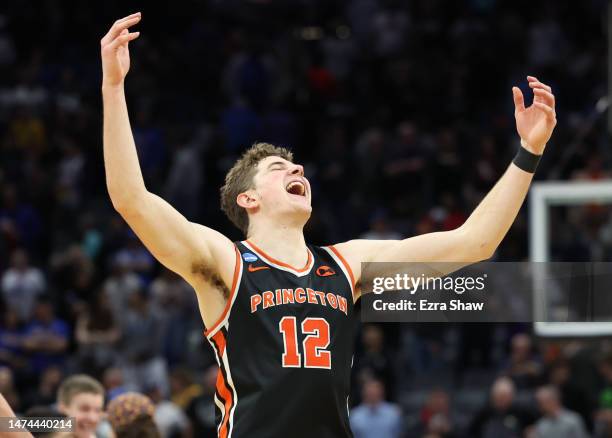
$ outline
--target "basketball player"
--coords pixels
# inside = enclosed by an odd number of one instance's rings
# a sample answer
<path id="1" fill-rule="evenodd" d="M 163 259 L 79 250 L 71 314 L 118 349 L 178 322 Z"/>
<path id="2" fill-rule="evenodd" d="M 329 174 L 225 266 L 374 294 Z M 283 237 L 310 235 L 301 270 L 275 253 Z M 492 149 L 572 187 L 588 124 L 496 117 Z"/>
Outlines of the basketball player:
<path id="1" fill-rule="evenodd" d="M 201 316 L 207 329 L 205 333 L 215 352 L 220 366 L 215 396 L 219 437 L 349 437 L 348 400 L 354 326 L 352 305 L 360 296 L 361 262 L 385 261 L 404 262 L 460 262 L 465 265 L 489 258 L 508 231 L 525 197 L 538 161 L 556 123 L 554 98 L 549 87 L 533 77 L 527 78 L 535 96 L 532 106 L 525 107 L 521 90 L 513 88 L 516 123 L 522 146 L 516 158 L 495 186 L 460 228 L 450 231 L 434 233 L 396 241 L 353 240 L 326 247 L 316 247 L 305 243 L 303 228 L 311 214 L 311 190 L 301 165 L 294 163 L 290 151 L 267 144 L 256 144 L 243 155 L 228 173 L 221 194 L 222 208 L 232 222 L 244 232 L 246 240 L 234 243 L 218 232 L 203 225 L 190 222 L 161 198 L 147 190 L 140 168 L 130 125 L 124 91 L 124 80 L 130 65 L 128 46 L 140 34 L 128 30 L 142 19 L 139 12 L 116 21 L 101 41 L 103 76 L 102 90 L 104 109 L 104 154 L 107 186 L 113 205 L 155 257 L 164 265 L 182 276 L 196 290 Z"/>

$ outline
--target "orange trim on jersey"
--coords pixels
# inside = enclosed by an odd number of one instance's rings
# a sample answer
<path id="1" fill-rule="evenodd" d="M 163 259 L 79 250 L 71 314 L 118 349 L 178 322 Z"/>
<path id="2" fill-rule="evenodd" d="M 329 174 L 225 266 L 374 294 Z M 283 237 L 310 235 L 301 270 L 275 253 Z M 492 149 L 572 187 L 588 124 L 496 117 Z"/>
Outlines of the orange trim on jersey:
<path id="1" fill-rule="evenodd" d="M 241 265 L 241 256 L 239 250 L 235 245 L 236 259 L 235 266 L 230 294 L 228 298 L 223 312 L 217 321 L 213 325 L 211 328 L 204 331 L 204 336 L 207 337 L 210 333 L 214 331 L 225 318 L 232 304 L 233 299 L 234 295 L 237 291 L 238 285 L 238 278 L 240 273 Z"/>
<path id="2" fill-rule="evenodd" d="M 349 264 L 348 263 L 339 251 L 332 245 L 328 246 L 328 247 L 338 258 L 344 266 L 349 275 L 351 283 L 352 288 L 352 292 L 354 301 L 355 301 L 355 286 L 356 288 L 355 278 L 352 270 Z"/>
<path id="3" fill-rule="evenodd" d="M 300 269 L 294 267 L 290 265 L 280 261 L 270 256 L 258 247 L 251 241 L 247 240 L 246 242 L 252 247 L 255 252 L 259 253 L 259 255 L 273 263 L 293 270 L 299 273 L 304 272 L 311 268 L 312 257 L 311 252 L 307 249 L 308 258 L 306 263 L 304 267 Z"/>
<path id="4" fill-rule="evenodd" d="M 222 357 L 225 351 L 226 344 L 226 340 L 224 335 L 222 331 L 219 331 L 211 338 L 215 343 L 218 348 L 219 360 L 220 358 L 220 363 L 224 363 L 222 361 Z"/>
<path id="5" fill-rule="evenodd" d="M 224 416 L 219 431 L 219 438 L 227 438 L 229 434 L 229 422 L 230 412 L 234 401 L 233 400 L 232 392 L 228 388 L 229 386 L 225 380 L 222 370 L 220 369 L 217 374 L 216 389 L 223 398 L 224 400 Z M 219 350 L 219 362 L 223 367 L 223 362 L 222 358 L 225 350 L 226 342 L 223 331 L 218 331 L 212 338 Z"/>

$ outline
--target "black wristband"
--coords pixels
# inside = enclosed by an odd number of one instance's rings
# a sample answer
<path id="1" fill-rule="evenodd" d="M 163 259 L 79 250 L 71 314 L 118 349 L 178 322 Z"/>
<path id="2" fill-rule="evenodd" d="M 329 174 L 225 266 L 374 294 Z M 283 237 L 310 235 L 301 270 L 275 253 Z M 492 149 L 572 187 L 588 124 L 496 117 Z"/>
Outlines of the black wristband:
<path id="1" fill-rule="evenodd" d="M 514 164 L 521 169 L 529 173 L 535 173 L 537 167 L 539 162 L 542 155 L 538 155 L 534 154 L 521 145 L 513 161 Z"/>

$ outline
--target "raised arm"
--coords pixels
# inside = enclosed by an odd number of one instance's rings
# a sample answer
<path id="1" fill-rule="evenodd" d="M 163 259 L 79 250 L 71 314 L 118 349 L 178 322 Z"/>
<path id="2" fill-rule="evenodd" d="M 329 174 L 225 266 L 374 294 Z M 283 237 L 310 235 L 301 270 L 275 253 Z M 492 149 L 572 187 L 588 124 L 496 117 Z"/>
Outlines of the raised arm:
<path id="1" fill-rule="evenodd" d="M 129 70 L 130 64 L 128 44 L 139 36 L 139 32 L 129 32 L 129 28 L 140 21 L 141 13 L 136 13 L 115 22 L 109 31 L 101 40 L 101 50 L 103 73 L 102 89 L 104 126 L 103 131 L 104 155 L 107 188 L 114 207 L 160 263 L 180 275 L 197 289 L 199 298 L 209 290 L 205 285 L 217 282 L 202 276 L 218 274 L 226 285 L 230 285 L 236 256 L 232 243 L 224 236 L 209 228 L 190 222 L 163 199 L 147 190 L 140 168 L 135 144 L 130 125 L 124 90 L 124 80 Z M 218 296 L 213 296 L 210 301 L 218 304 Z M 204 319 L 215 320 L 214 315 Z"/>
<path id="2" fill-rule="evenodd" d="M 436 265 L 436 270 L 445 275 L 467 265 L 490 258 L 508 231 L 515 219 L 526 196 L 534 173 L 522 169 L 513 162 L 495 185 L 461 227 L 451 231 L 431 233 L 396 241 L 380 241 L 354 240 L 336 245 L 337 249 L 343 254 L 358 280 L 361 274 L 361 262 L 407 262 L 424 263 L 447 262 Z M 526 109 L 522 93 L 517 87 L 513 88 L 516 124 L 522 147 L 532 154 L 538 156 L 542 154 L 556 124 L 555 99 L 549 87 L 530 75 L 527 80 L 534 93 L 534 103 Z"/>

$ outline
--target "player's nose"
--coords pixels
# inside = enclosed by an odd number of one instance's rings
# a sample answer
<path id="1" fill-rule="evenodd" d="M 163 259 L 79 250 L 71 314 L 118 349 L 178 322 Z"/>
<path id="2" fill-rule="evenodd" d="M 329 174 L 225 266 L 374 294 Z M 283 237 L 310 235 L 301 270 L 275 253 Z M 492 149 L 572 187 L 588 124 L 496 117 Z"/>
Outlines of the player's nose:
<path id="1" fill-rule="evenodd" d="M 295 175 L 304 176 L 304 169 L 302 165 L 294 164 L 290 169 L 290 173 L 291 175 Z"/>

